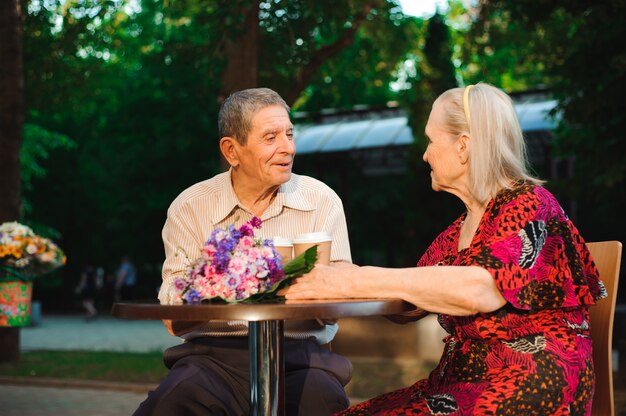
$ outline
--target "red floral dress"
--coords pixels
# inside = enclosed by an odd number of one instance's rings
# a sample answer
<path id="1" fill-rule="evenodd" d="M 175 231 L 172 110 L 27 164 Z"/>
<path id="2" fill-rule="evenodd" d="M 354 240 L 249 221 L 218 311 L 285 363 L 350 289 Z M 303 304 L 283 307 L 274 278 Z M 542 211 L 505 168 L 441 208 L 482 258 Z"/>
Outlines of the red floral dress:
<path id="1" fill-rule="evenodd" d="M 568 219 L 554 197 L 544 188 L 520 182 L 513 189 L 503 190 L 489 204 L 469 248 L 457 251 L 459 231 L 465 214 L 458 219 L 434 241 L 417 265 L 476 265 L 488 269 L 508 304 L 495 312 L 464 316 L 439 315 L 439 322 L 449 334 L 444 340 L 445 346 L 441 360 L 429 377 L 409 387 L 382 395 L 346 410 L 344 415 L 523 415 L 590 415 L 594 381 L 588 307 L 607 295 L 587 248 L 578 231 Z"/>

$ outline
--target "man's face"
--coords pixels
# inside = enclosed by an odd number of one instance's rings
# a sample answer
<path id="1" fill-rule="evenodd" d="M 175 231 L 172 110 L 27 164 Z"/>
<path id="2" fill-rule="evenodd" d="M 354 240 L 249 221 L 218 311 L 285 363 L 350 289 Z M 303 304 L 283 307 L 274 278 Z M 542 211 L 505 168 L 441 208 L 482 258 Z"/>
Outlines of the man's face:
<path id="1" fill-rule="evenodd" d="M 238 147 L 240 179 L 265 189 L 277 187 L 286 182 L 290 179 L 295 151 L 295 145 L 293 137 L 293 126 L 290 121 L 288 112 L 281 106 L 276 105 L 263 108 L 252 117 L 252 127 L 248 135 L 246 144 Z"/>

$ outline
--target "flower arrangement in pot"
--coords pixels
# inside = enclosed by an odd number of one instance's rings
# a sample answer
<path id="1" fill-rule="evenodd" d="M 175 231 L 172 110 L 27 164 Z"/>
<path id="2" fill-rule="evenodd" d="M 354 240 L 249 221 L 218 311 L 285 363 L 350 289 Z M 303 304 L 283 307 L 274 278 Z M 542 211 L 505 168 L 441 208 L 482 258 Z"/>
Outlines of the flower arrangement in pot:
<path id="1" fill-rule="evenodd" d="M 62 250 L 51 240 L 35 234 L 31 228 L 17 222 L 5 222 L 0 225 L 0 326 L 27 326 L 30 322 L 30 310 L 32 291 L 32 282 L 35 278 L 48 273 L 64 265 L 67 260 Z"/>

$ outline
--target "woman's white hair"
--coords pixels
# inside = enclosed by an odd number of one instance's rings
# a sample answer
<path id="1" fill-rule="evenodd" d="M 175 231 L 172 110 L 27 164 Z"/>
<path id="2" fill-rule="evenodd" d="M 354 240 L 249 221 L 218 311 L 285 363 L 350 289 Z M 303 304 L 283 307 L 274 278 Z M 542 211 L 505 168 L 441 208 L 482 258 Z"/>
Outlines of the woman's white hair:
<path id="1" fill-rule="evenodd" d="M 544 182 L 532 176 L 528 171 L 525 141 L 510 97 L 499 89 L 488 84 L 480 83 L 469 87 L 449 89 L 437 98 L 442 102 L 445 114 L 445 123 L 449 133 L 456 137 L 464 133 L 470 134 L 469 158 L 469 170 L 471 189 L 474 197 L 481 202 L 485 202 L 494 197 L 500 190 L 511 187 L 518 180 L 525 180 L 539 185 Z M 466 102 L 467 108 L 463 107 Z"/>

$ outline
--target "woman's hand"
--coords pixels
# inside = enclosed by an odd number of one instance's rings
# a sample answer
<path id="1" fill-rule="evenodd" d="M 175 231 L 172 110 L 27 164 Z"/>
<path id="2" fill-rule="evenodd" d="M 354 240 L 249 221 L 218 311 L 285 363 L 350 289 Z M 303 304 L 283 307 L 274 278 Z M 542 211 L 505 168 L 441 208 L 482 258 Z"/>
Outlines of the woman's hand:
<path id="1" fill-rule="evenodd" d="M 505 305 L 506 301 L 499 291 L 492 276 L 486 269 L 476 266 L 433 266 L 402 268 L 383 268 L 371 266 L 356 267 L 316 265 L 311 272 L 299 278 L 289 287 L 279 291 L 279 295 L 285 296 L 287 300 L 318 299 L 375 298 L 397 298 L 405 300 L 420 309 L 432 313 L 440 313 L 457 316 L 469 316 L 478 313 L 487 313 L 495 311 Z M 419 318 L 420 313 L 416 311 L 416 316 L 390 318 L 400 321 Z"/>
<path id="2" fill-rule="evenodd" d="M 287 300 L 302 299 L 332 299 L 353 297 L 350 288 L 351 277 L 352 273 L 357 267 L 349 267 L 345 265 L 334 265 L 328 266 L 317 263 L 312 271 L 298 278 L 288 287 L 279 291 L 277 295 L 284 296 Z"/>

